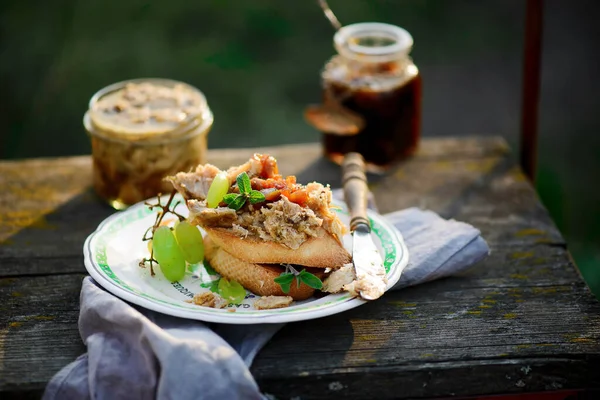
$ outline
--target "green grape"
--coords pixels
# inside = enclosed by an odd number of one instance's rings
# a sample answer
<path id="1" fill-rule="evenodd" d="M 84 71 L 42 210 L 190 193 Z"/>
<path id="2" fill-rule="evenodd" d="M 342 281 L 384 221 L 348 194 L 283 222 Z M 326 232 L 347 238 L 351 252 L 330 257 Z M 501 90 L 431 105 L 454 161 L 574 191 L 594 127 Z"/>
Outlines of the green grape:
<path id="1" fill-rule="evenodd" d="M 184 277 L 186 264 L 183 254 L 172 231 L 166 226 L 161 226 L 153 233 L 153 254 L 159 265 L 165 277 L 172 282 L 180 280 Z"/>
<path id="2" fill-rule="evenodd" d="M 230 184 L 228 177 L 226 172 L 222 171 L 215 176 L 212 182 L 207 194 L 207 203 L 208 207 L 212 208 L 216 208 L 223 199 L 229 190 Z"/>
<path id="3" fill-rule="evenodd" d="M 180 248 L 186 261 L 192 264 L 202 261 L 204 256 L 204 250 L 202 234 L 200 232 L 197 228 L 186 221 L 180 221 L 175 228 L 175 235 Z"/>
<path id="4" fill-rule="evenodd" d="M 246 291 L 243 286 L 233 279 L 229 281 L 225 278 L 221 278 L 218 285 L 218 289 L 219 293 L 223 298 L 231 303 L 240 304 L 244 299 L 246 295 Z"/>

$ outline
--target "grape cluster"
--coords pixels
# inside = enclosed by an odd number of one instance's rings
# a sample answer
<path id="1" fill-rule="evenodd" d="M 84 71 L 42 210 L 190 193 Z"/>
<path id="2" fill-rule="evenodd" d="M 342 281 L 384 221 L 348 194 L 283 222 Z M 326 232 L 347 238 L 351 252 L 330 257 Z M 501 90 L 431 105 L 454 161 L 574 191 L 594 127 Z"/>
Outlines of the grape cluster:
<path id="1" fill-rule="evenodd" d="M 154 226 L 148 229 L 153 230 L 152 239 L 144 236 L 144 240 L 149 240 L 148 247 L 152 257 L 148 260 L 143 260 L 140 265 L 149 260 L 151 268 L 153 260 L 159 265 L 164 276 L 171 282 L 180 280 L 184 277 L 186 269 L 186 263 L 195 264 L 204 260 L 204 247 L 203 238 L 198 228 L 192 225 L 182 216 L 174 212 L 170 207 L 174 194 L 174 192 L 164 206 L 159 201 L 157 205 L 148 204 L 151 208 L 155 207 L 163 209 L 157 216 Z M 222 171 L 215 176 L 207 194 L 207 205 L 212 208 L 218 207 L 230 189 L 230 183 L 226 172 Z M 238 304 L 242 302 L 247 294 L 243 286 L 236 281 L 221 278 L 216 289 L 221 296 L 231 303 Z M 172 228 L 161 224 L 162 218 L 166 213 L 174 213 L 179 219 Z M 248 179 L 247 186 L 251 185 Z"/>
<path id="2" fill-rule="evenodd" d="M 202 235 L 199 230 L 188 222 L 184 220 L 177 223 L 173 230 L 167 226 L 160 226 L 155 231 L 151 243 L 154 258 L 159 265 L 165 277 L 171 282 L 180 280 L 184 277 L 186 266 L 186 262 L 193 264 L 197 263 L 203 260 L 204 254 L 204 248 Z"/>
<path id="3" fill-rule="evenodd" d="M 193 264 L 203 261 L 204 253 L 203 239 L 199 230 L 194 226 L 185 220 L 179 220 L 173 229 L 166 226 L 159 226 L 154 232 L 151 241 L 151 249 L 152 255 L 159 265 L 165 277 L 170 281 L 177 281 L 183 278 L 185 274 L 186 262 Z M 207 200 L 209 207 L 215 208 L 220 203 L 230 187 L 229 181 L 225 172 L 220 172 L 213 180 L 207 195 Z"/>

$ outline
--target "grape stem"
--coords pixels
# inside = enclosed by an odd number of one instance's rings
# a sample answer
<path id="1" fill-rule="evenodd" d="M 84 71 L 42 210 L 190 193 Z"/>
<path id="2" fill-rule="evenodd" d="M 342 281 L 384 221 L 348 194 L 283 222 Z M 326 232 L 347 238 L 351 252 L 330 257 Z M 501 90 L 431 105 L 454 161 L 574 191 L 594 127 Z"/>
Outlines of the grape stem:
<path id="1" fill-rule="evenodd" d="M 145 258 L 140 261 L 139 266 L 143 268 L 145 267 L 146 262 L 148 262 L 150 266 L 150 270 L 152 278 L 155 275 L 153 267 L 153 263 L 157 263 L 157 262 L 153 257 L 153 250 L 149 259 Z"/>
<path id="2" fill-rule="evenodd" d="M 161 210 L 157 215 L 154 225 L 147 230 L 144 236 L 144 240 L 149 240 L 152 238 L 146 238 L 148 231 L 152 230 L 152 234 L 159 227 L 164 217 L 168 212 L 178 217 L 179 220 L 181 221 L 185 220 L 185 217 L 175 211 L 175 208 L 182 202 L 177 201 L 171 209 L 171 204 L 173 200 L 177 190 L 173 190 L 170 195 L 170 196 L 165 205 L 161 205 L 161 197 L 160 193 L 156 204 L 152 204 L 147 202 L 144 203 L 149 207 L 150 211 L 156 208 L 160 208 Z"/>

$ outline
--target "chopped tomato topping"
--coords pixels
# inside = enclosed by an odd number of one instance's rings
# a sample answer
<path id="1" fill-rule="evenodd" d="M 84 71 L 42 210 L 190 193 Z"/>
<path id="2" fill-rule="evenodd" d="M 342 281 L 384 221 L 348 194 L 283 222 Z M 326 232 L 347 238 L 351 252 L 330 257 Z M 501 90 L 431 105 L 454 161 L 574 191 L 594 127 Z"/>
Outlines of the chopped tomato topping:
<path id="1" fill-rule="evenodd" d="M 287 187 L 286 182 L 280 179 L 279 180 L 271 178 L 266 179 L 256 178 L 251 178 L 251 185 L 254 190 L 262 190 L 272 188 L 283 189 Z"/>
<path id="2" fill-rule="evenodd" d="M 308 200 L 308 194 L 306 190 L 298 190 L 294 192 L 288 197 L 290 201 L 300 205 L 305 205 Z"/>
<path id="3" fill-rule="evenodd" d="M 260 154 L 255 154 L 254 156 L 255 160 L 260 161 L 262 165 L 261 174 L 260 172 L 260 177 L 264 179 L 272 178 L 281 177 L 278 172 L 278 167 L 276 159 L 272 156 Z"/>
<path id="4" fill-rule="evenodd" d="M 252 189 L 257 190 L 261 190 L 268 189 L 274 187 L 274 182 L 270 182 L 267 180 L 259 178 L 252 178 L 251 181 L 251 185 Z"/>
<path id="5" fill-rule="evenodd" d="M 266 191 L 263 193 L 265 196 L 265 200 L 268 201 L 278 201 L 281 196 L 281 191 L 276 189 L 272 190 Z"/>
<path id="6" fill-rule="evenodd" d="M 285 179 L 280 175 L 265 177 L 261 173 L 261 177 L 255 177 L 251 179 L 251 185 L 252 189 L 261 191 L 265 196 L 265 201 L 269 202 L 278 201 L 283 195 L 291 201 L 300 205 L 305 205 L 308 199 L 308 194 L 302 185 L 297 184 L 296 177 L 292 175 L 285 177 Z M 260 155 L 255 155 L 259 160 L 263 160 Z"/>

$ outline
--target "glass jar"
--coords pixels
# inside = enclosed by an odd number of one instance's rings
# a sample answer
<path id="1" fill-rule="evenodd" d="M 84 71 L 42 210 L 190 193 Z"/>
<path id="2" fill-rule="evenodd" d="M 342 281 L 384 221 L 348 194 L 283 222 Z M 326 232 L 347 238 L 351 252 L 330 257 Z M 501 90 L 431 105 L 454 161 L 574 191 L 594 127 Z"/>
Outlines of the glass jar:
<path id="1" fill-rule="evenodd" d="M 91 139 L 93 166 L 93 182 L 96 192 L 115 209 L 123 209 L 130 205 L 162 193 L 170 193 L 173 185 L 164 181 L 164 177 L 182 171 L 187 171 L 206 161 L 207 135 L 213 123 L 213 116 L 204 96 L 199 90 L 185 83 L 164 79 L 136 79 L 113 84 L 97 92 L 90 101 L 89 108 L 84 117 L 84 125 Z"/>
<path id="2" fill-rule="evenodd" d="M 320 113 L 330 111 L 328 121 L 321 118 L 306 118 L 321 131 L 325 156 L 340 164 L 345 153 L 359 151 L 365 159 L 368 171 L 378 173 L 384 172 L 396 162 L 414 153 L 418 145 L 420 134 L 421 110 L 421 79 L 418 69 L 409 56 L 413 43 L 411 35 L 405 30 L 396 26 L 380 23 L 359 23 L 343 27 L 334 35 L 334 44 L 338 53 L 325 66 L 322 72 L 323 102 Z"/>

